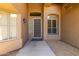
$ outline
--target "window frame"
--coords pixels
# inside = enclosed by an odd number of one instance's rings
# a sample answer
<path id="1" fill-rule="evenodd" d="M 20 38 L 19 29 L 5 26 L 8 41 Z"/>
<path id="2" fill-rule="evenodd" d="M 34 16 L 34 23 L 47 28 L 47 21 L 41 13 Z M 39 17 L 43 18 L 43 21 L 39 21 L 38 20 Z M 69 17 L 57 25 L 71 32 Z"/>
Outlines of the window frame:
<path id="1" fill-rule="evenodd" d="M 47 20 L 47 25 L 49 25 L 48 22 L 50 20 L 51 20 L 51 27 L 49 27 L 47 26 L 47 33 L 50 35 L 54 35 L 58 34 L 58 22 L 59 16 L 56 14 L 49 14 Z M 53 23 L 52 22 L 54 20 L 56 21 L 56 27 L 53 27 Z M 50 17 L 53 16 L 57 17 L 57 19 L 50 19 Z M 49 28 L 53 28 L 51 29 L 51 33 L 48 32 L 48 30 Z M 54 29 L 56 29 L 56 33 L 54 33 L 52 29 L 56 28 Z"/>
<path id="2" fill-rule="evenodd" d="M 7 18 L 6 19 L 7 24 L 5 25 L 1 25 L 0 23 L 0 27 L 4 26 L 8 27 L 6 28 L 7 30 L 7 38 L 3 39 L 3 37 L 1 41 L 0 39 L 0 42 L 4 41 L 13 40 L 17 38 L 17 16 L 16 19 L 16 25 L 10 25 L 11 16 L 10 15 L 14 13 L 8 13 L 2 14 L 1 12 L 2 18 L 4 14 L 5 15 L 6 15 Z M 13 27 L 11 26 L 16 27 L 16 37 L 12 37 L 11 39 L 12 33 L 10 37 L 10 32 L 11 28 L 9 27 Z M 16 13 L 16 15 L 17 15 L 17 14 Z M 5 20 L 4 19 L 4 21 L 5 21 Z M 3 35 L 2 34 L 2 36 L 3 36 Z"/>

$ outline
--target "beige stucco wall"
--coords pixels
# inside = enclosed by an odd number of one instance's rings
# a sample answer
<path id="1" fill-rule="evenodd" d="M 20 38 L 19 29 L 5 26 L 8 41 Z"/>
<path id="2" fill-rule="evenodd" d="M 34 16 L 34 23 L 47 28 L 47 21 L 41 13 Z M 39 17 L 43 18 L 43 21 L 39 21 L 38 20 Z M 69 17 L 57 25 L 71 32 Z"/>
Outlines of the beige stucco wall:
<path id="1" fill-rule="evenodd" d="M 21 19 L 25 18 L 26 20 L 27 17 L 26 12 L 27 12 L 26 8 L 26 4 L 20 4 L 22 3 L 18 4 L 11 4 L 11 6 L 17 10 L 19 14 L 18 13 L 17 21 L 17 38 L 12 40 L 5 40 L 7 41 L 3 40 L 5 41 L 0 41 L 0 55 L 4 54 L 11 51 L 21 48 L 26 41 L 27 39 L 27 34 L 26 36 L 27 30 L 27 23 L 23 23 L 23 20 Z M 15 10 L 12 10 L 13 11 L 16 13 L 17 13 Z M 5 8 L 5 10 L 9 10 L 7 9 Z M 6 5 L 7 5 L 7 4 L 6 3 Z M 10 8 L 9 9 L 11 10 Z"/>
<path id="2" fill-rule="evenodd" d="M 74 46 L 79 48 L 79 4 L 72 4 L 72 6 L 68 9 L 67 10 L 63 9 L 62 10 L 62 17 L 61 24 L 62 22 L 61 26 L 62 24 L 61 30 L 62 28 L 62 33 L 61 31 L 62 35 L 61 36 L 62 40 L 73 45 Z M 64 5 L 63 4 L 63 6 L 64 6 Z"/>
<path id="3" fill-rule="evenodd" d="M 53 4 L 44 4 L 44 25 L 43 23 L 44 27 L 44 40 L 55 40 L 53 39 L 58 40 L 60 39 L 60 33 L 61 31 L 60 32 L 61 28 L 60 30 L 61 20 L 60 22 L 61 17 L 61 13 L 59 12 L 61 12 L 60 7 L 59 5 Z M 58 22 L 59 26 L 58 24 L 59 30 L 58 28 L 59 33 L 55 35 L 51 34 L 53 35 L 49 35 L 48 32 L 48 24 L 47 20 L 48 22 L 47 16 L 50 14 L 57 14 L 59 17 Z"/>
<path id="4" fill-rule="evenodd" d="M 28 23 L 27 14 L 28 16 L 27 11 L 27 4 L 19 3 L 14 3 L 16 4 L 12 4 L 19 12 L 20 15 L 21 13 L 21 21 L 22 25 L 21 26 L 21 30 L 22 34 L 21 32 L 22 37 L 21 35 L 22 38 L 22 42 L 23 46 L 28 39 L 28 28 L 27 30 L 28 26 Z M 23 22 L 23 19 L 27 20 L 26 21 L 26 23 Z"/>
<path id="5" fill-rule="evenodd" d="M 23 20 L 24 18 L 26 21 L 26 22 L 25 24 L 22 20 L 22 36 L 23 42 L 22 40 L 23 44 L 24 45 L 28 40 L 28 22 L 27 15 L 25 14 L 23 14 L 21 19 Z"/>

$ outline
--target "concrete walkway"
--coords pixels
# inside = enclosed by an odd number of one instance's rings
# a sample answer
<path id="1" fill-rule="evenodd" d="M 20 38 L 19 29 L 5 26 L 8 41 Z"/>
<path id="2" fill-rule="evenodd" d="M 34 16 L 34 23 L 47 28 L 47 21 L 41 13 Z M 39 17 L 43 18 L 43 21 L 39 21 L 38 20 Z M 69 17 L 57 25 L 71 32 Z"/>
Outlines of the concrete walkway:
<path id="1" fill-rule="evenodd" d="M 20 50 L 19 51 L 16 56 L 55 56 L 55 55 L 51 49 L 49 48 L 48 44 L 44 41 L 31 41 L 27 46 L 27 44 Z"/>

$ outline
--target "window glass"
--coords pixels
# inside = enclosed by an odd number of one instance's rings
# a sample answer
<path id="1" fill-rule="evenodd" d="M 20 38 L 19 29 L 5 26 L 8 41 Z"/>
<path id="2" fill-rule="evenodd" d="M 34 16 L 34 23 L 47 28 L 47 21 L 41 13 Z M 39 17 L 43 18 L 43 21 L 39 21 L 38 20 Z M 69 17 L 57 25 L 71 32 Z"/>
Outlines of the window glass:
<path id="1" fill-rule="evenodd" d="M 6 26 L 0 26 L 1 30 L 1 36 L 3 37 L 1 38 L 5 40 L 9 38 L 8 33 L 8 27 Z"/>
<path id="2" fill-rule="evenodd" d="M 48 27 L 51 27 L 51 20 L 48 20 Z"/>
<path id="3" fill-rule="evenodd" d="M 52 28 L 52 33 L 56 33 L 56 28 Z"/>
<path id="4" fill-rule="evenodd" d="M 16 28 L 17 27 L 14 26 L 10 27 L 10 38 L 16 38 Z"/>
<path id="5" fill-rule="evenodd" d="M 55 27 L 56 27 L 56 20 L 52 20 L 52 26 Z"/>
<path id="6" fill-rule="evenodd" d="M 16 37 L 16 17 L 10 16 L 13 14 L 0 14 L 0 40 L 8 40 Z"/>
<path id="7" fill-rule="evenodd" d="M 30 16 L 41 16 L 41 13 L 39 12 L 32 12 L 31 11 Z"/>
<path id="8" fill-rule="evenodd" d="M 10 17 L 10 38 L 16 38 L 16 14 L 11 14 Z"/>
<path id="9" fill-rule="evenodd" d="M 48 33 L 51 33 L 52 32 L 50 27 L 49 29 L 48 27 Z"/>
<path id="10" fill-rule="evenodd" d="M 5 26 L 8 25 L 8 15 L 6 14 L 0 14 L 0 24 L 1 26 Z"/>

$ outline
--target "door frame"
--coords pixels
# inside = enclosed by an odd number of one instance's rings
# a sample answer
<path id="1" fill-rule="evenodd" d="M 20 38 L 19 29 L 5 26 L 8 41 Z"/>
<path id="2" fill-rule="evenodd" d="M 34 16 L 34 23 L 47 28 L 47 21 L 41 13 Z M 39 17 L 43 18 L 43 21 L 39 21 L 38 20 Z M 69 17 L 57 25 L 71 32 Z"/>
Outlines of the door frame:
<path id="1" fill-rule="evenodd" d="M 31 38 L 36 39 L 43 39 L 43 35 L 42 37 L 43 33 L 42 30 L 43 32 L 42 25 L 43 25 L 42 22 L 42 18 L 38 16 L 32 18 L 33 20 L 33 37 Z M 41 23 L 41 37 L 34 37 L 34 19 L 40 19 Z"/>

